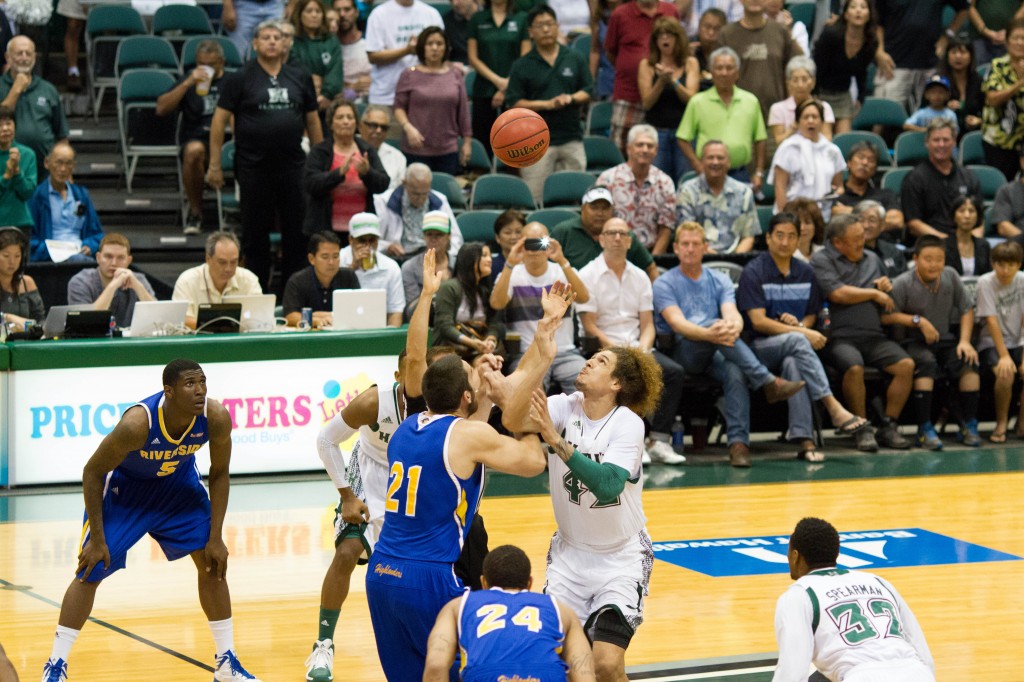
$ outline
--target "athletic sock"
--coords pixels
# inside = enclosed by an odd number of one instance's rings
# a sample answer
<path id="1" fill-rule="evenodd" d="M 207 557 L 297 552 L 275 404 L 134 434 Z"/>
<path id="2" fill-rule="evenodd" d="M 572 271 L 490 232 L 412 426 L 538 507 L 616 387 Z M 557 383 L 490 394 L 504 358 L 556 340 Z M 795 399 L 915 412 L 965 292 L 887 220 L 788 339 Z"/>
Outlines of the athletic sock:
<path id="1" fill-rule="evenodd" d="M 234 649 L 233 634 L 233 625 L 231 617 L 226 619 L 217 621 L 209 621 L 209 625 L 215 644 L 216 656 L 220 657 L 226 652 Z"/>
<path id="2" fill-rule="evenodd" d="M 340 610 L 333 610 L 320 607 L 319 614 L 319 628 L 317 640 L 321 641 L 328 639 L 333 640 L 337 623 L 340 617 Z"/>
<path id="3" fill-rule="evenodd" d="M 56 628 L 53 645 L 50 658 L 67 661 L 73 645 L 81 631 L 58 625 Z"/>
<path id="4" fill-rule="evenodd" d="M 912 398 L 913 407 L 917 424 L 922 425 L 931 421 L 932 391 L 913 391 Z"/>
<path id="5" fill-rule="evenodd" d="M 81 75 L 77 66 L 69 66 L 68 69 L 68 74 L 71 75 Z"/>
<path id="6" fill-rule="evenodd" d="M 973 391 L 969 392 L 960 392 L 962 416 L 965 422 L 977 419 L 979 401 L 980 397 L 979 391 Z"/>

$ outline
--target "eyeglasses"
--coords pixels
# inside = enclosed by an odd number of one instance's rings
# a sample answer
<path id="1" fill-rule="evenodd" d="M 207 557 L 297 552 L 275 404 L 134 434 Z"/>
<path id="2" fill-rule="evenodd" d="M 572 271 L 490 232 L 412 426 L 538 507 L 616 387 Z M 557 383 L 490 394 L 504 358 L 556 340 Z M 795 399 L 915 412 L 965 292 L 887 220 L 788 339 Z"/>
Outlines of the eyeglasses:
<path id="1" fill-rule="evenodd" d="M 556 21 L 538 21 L 540 22 L 535 22 L 529 27 L 534 29 L 543 30 L 554 28 L 558 25 Z"/>
<path id="2" fill-rule="evenodd" d="M 367 126 L 369 128 L 377 130 L 385 130 L 389 128 L 389 124 L 375 123 L 371 122 L 363 121 L 363 125 Z"/>
<path id="3" fill-rule="evenodd" d="M 612 231 L 605 231 L 601 233 L 601 236 L 604 236 L 612 238 L 625 238 L 629 236 L 629 231 L 614 230 Z"/>

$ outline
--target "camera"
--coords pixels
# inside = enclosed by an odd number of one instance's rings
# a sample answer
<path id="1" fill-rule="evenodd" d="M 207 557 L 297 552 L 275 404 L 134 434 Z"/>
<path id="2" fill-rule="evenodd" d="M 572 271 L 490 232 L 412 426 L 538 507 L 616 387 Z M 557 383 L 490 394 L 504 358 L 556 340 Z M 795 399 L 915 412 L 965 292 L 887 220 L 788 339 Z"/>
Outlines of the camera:
<path id="1" fill-rule="evenodd" d="M 545 251 L 549 244 L 549 239 L 545 237 L 546 238 L 526 238 L 524 244 L 524 250 L 529 251 Z"/>

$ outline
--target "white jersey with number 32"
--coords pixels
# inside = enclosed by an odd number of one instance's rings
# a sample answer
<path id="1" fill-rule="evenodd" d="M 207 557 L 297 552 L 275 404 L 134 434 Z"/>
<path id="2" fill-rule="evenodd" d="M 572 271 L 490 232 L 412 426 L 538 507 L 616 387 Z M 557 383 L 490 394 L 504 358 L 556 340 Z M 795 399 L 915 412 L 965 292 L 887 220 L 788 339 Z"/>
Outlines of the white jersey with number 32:
<path id="1" fill-rule="evenodd" d="M 775 627 L 779 650 L 779 662 L 772 682 L 806 681 L 810 662 L 831 681 L 852 680 L 871 670 L 865 679 L 884 680 L 934 680 L 934 663 L 921 628 L 907 604 L 892 585 L 883 579 L 870 573 L 839 568 L 813 570 L 795 582 L 778 600 L 775 617 Z"/>
<path id="2" fill-rule="evenodd" d="M 612 502 L 600 503 L 589 489 L 577 479 L 557 455 L 549 454 L 549 481 L 559 536 L 571 545 L 595 551 L 612 550 L 634 540 L 645 527 L 646 519 L 642 505 L 642 481 L 641 460 L 644 442 L 644 427 L 642 419 L 626 407 L 616 407 L 607 415 L 595 420 L 588 419 L 583 410 L 583 393 L 578 391 L 570 395 L 557 395 L 548 398 L 548 406 L 555 428 L 583 455 L 598 462 L 613 464 L 626 470 L 629 476 L 622 493 Z"/>

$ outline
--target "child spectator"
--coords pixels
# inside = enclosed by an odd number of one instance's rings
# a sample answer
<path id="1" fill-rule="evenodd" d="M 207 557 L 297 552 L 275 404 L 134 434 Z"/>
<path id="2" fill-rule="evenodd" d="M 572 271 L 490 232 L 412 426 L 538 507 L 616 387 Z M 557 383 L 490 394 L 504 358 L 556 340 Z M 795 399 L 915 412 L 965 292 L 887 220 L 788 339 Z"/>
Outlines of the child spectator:
<path id="1" fill-rule="evenodd" d="M 929 78 L 925 85 L 923 98 L 929 105 L 919 109 L 910 116 L 903 126 L 904 130 L 920 132 L 926 131 L 929 122 L 936 118 L 944 118 L 952 121 L 955 135 L 960 131 L 956 113 L 948 105 L 951 98 L 951 90 L 948 78 L 939 74 L 935 74 Z"/>

